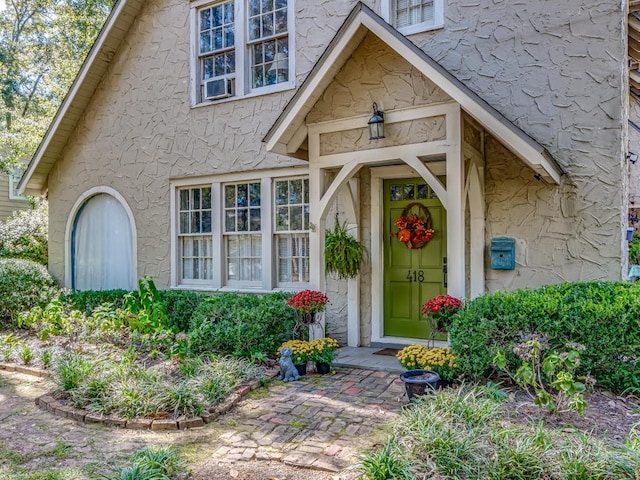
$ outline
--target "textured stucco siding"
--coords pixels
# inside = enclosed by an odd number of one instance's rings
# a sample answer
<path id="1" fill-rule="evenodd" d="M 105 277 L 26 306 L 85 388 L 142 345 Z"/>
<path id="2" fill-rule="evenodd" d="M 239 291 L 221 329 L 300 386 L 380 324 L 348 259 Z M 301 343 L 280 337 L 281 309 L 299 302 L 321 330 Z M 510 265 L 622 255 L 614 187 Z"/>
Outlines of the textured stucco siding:
<path id="1" fill-rule="evenodd" d="M 450 0 L 445 3 L 445 28 L 409 37 L 506 117 L 547 148 L 567 173 L 559 187 L 533 179 L 533 172 L 495 141 L 488 141 L 486 174 L 487 236 L 510 235 L 518 239 L 518 268 L 513 272 L 486 271 L 489 290 L 530 286 L 566 280 L 619 279 L 622 268 L 623 185 L 627 182 L 624 156 L 626 119 L 621 100 L 626 100 L 623 66 L 626 53 L 620 2 L 577 0 L 572 2 L 479 0 L 472 2 Z M 64 237 L 67 218 L 77 198 L 91 187 L 106 185 L 120 192 L 134 213 L 137 230 L 138 275 L 153 275 L 160 287 L 167 287 L 170 276 L 170 179 L 298 165 L 305 163 L 266 152 L 261 140 L 295 91 L 290 91 L 190 108 L 190 43 L 189 2 L 181 0 L 149 0 L 116 55 L 109 70 L 49 178 L 50 218 L 50 267 L 57 279 L 64 280 Z M 308 116 L 311 123 L 331 118 L 369 113 L 374 100 L 386 110 L 445 101 L 448 97 L 409 66 L 400 66 L 397 58 L 373 36 L 368 37 L 372 69 L 364 69 L 358 52 L 318 102 L 330 102 L 331 110 L 317 108 Z M 299 86 L 356 2 L 340 0 L 296 0 L 296 75 Z M 370 236 L 370 197 L 364 196 L 367 174 L 361 171 L 361 221 L 363 238 Z M 370 304 L 370 288 L 362 283 L 362 338 L 370 335 L 366 309 Z M 380 2 L 365 2 L 378 12 Z M 381 67 L 387 82 L 379 83 Z"/>
<path id="2" fill-rule="evenodd" d="M 532 172 L 495 142 L 489 143 L 486 169 L 487 237 L 506 235 L 516 237 L 518 266 L 514 272 L 487 271 L 487 289 L 492 290 L 532 286 L 569 280 L 620 279 L 624 269 L 626 244 L 621 236 L 625 225 L 626 183 L 625 152 L 626 140 L 626 39 L 624 2 L 583 0 L 569 2 L 486 0 L 472 2 L 448 0 L 445 9 L 445 27 L 436 33 L 415 35 L 412 40 L 507 118 L 548 149 L 567 174 L 559 187 L 551 187 L 535 180 Z"/>

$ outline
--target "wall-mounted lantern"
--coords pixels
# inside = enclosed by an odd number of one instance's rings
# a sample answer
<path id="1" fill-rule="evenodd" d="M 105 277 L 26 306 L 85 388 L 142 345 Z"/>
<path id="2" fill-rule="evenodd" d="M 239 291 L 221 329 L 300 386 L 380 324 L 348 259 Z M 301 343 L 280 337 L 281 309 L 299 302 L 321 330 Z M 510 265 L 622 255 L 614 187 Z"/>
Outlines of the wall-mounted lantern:
<path id="1" fill-rule="evenodd" d="M 384 138 L 384 115 L 382 111 L 378 109 L 377 103 L 373 103 L 373 114 L 368 123 L 370 135 L 370 140 L 375 140 L 379 139 Z"/>

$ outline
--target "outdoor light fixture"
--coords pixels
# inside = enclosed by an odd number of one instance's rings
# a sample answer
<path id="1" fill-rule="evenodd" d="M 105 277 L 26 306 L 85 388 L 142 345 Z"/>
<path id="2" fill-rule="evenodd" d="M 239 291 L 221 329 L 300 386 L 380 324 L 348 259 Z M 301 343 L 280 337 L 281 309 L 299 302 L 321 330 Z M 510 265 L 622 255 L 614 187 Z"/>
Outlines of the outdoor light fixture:
<path id="1" fill-rule="evenodd" d="M 635 164 L 638 160 L 638 154 L 631 152 L 630 151 L 627 155 L 627 159 L 632 163 Z"/>
<path id="2" fill-rule="evenodd" d="M 373 113 L 372 117 L 368 121 L 370 136 L 370 140 L 375 140 L 379 139 L 384 138 L 384 115 L 382 111 L 378 110 L 378 105 L 374 102 L 373 105 Z"/>

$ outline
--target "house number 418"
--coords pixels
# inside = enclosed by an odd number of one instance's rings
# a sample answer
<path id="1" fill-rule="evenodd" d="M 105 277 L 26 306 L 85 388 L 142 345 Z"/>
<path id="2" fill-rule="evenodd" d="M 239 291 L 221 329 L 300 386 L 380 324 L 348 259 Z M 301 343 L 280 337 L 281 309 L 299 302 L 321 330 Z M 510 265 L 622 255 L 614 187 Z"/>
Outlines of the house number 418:
<path id="1" fill-rule="evenodd" d="M 414 270 L 414 271 L 409 270 L 406 279 L 410 282 L 418 282 L 423 283 L 425 280 L 423 271 L 418 271 Z"/>

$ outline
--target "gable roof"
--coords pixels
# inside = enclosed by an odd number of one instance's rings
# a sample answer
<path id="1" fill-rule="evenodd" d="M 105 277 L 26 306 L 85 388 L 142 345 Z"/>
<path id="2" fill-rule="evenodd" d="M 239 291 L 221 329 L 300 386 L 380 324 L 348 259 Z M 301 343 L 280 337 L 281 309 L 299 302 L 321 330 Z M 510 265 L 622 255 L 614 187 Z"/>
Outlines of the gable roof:
<path id="1" fill-rule="evenodd" d="M 368 33 L 373 33 L 452 98 L 471 116 L 544 179 L 551 183 L 558 183 L 563 172 L 547 150 L 507 119 L 428 55 L 402 35 L 363 3 L 358 2 L 349 15 L 307 77 L 263 139 L 268 150 L 285 155 L 294 156 L 306 138 L 303 134 L 306 116 L 343 66 Z"/>
<path id="2" fill-rule="evenodd" d="M 19 185 L 19 192 L 37 195 L 43 193 L 47 187 L 47 178 L 53 166 L 75 128 L 89 102 L 107 70 L 113 57 L 144 3 L 144 0 L 117 0 L 91 49 L 83 63 L 77 75 L 30 162 Z"/>

